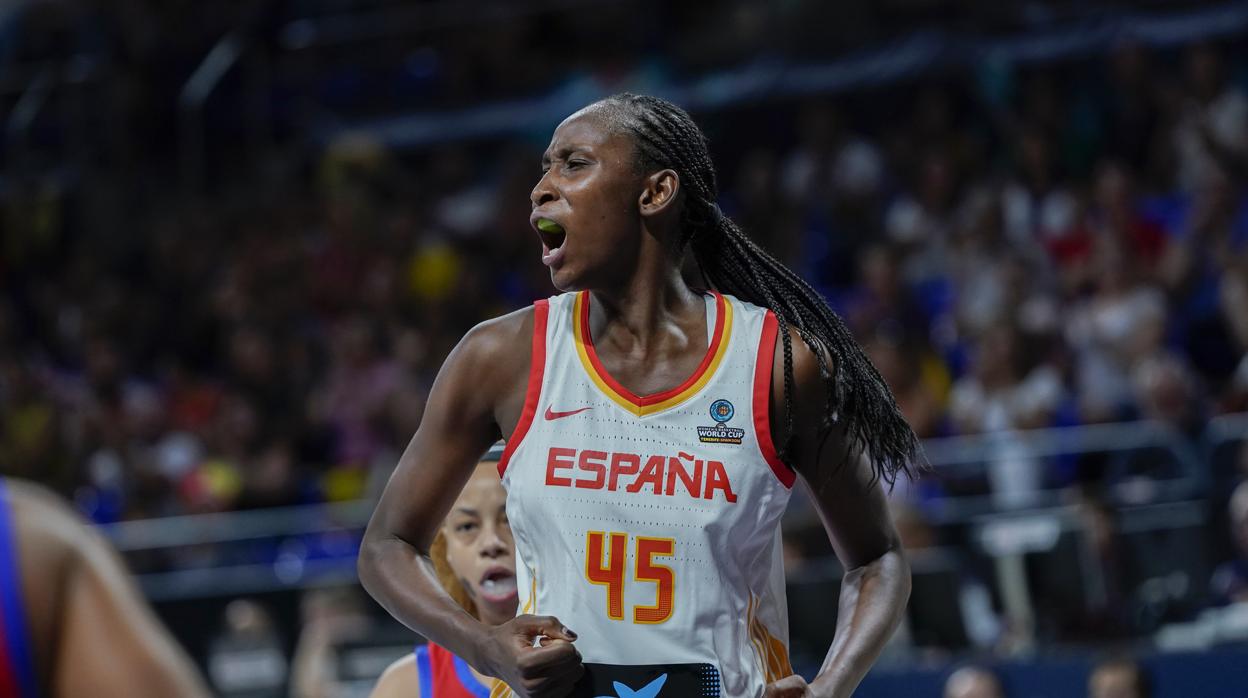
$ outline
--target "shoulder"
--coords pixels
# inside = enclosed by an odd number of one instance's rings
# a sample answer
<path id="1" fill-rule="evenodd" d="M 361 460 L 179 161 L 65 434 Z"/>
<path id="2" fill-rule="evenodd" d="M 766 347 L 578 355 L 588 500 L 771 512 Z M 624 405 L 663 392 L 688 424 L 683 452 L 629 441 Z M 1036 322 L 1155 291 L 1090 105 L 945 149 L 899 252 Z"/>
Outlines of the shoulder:
<path id="1" fill-rule="evenodd" d="M 413 652 L 407 655 L 391 664 L 382 674 L 372 692 L 370 698 L 420 698 L 419 670 Z"/>
<path id="2" fill-rule="evenodd" d="M 76 578 L 84 576 L 102 580 L 109 584 L 126 575 L 125 568 L 114 549 L 101 530 L 89 522 L 63 498 L 42 486 L 30 482 L 6 480 L 15 530 L 20 542 L 24 582 L 32 597 L 58 594 L 62 589 L 61 583 L 71 574 Z"/>
<path id="3" fill-rule="evenodd" d="M 787 326 L 788 352 L 792 367 L 792 383 L 786 381 L 786 352 L 784 344 L 785 334 L 776 332 L 772 372 L 770 403 L 770 423 L 773 441 L 778 446 L 788 443 L 786 463 L 795 470 L 804 471 L 810 464 L 812 456 L 820 451 L 818 447 L 826 433 L 827 419 L 826 411 L 830 377 L 835 373 L 834 360 L 828 349 L 818 342 L 808 342 L 791 323 Z"/>
<path id="4" fill-rule="evenodd" d="M 531 338 L 537 313 L 535 304 L 477 324 L 464 336 L 463 344 L 478 349 L 495 349 L 505 347 L 518 340 Z"/>
<path id="5" fill-rule="evenodd" d="M 523 365 L 526 371 L 537 314 L 535 306 L 531 306 L 479 323 L 466 333 L 455 350 L 461 358 L 475 363 L 480 362 L 490 366 L 500 366 Z"/>
<path id="6" fill-rule="evenodd" d="M 23 555 L 32 554 L 44 559 L 53 555 L 63 558 L 88 543 L 94 542 L 98 533 L 87 525 L 84 519 L 61 498 L 45 487 L 30 482 L 6 479 L 4 483 L 14 528 L 20 538 Z"/>
<path id="7" fill-rule="evenodd" d="M 817 397 L 821 401 L 823 397 L 825 375 L 823 371 L 833 372 L 833 359 L 829 351 L 823 345 L 808 343 L 801 335 L 797 328 L 790 324 L 787 328 L 789 343 L 789 349 L 792 359 L 795 404 L 809 402 Z M 783 401 L 787 390 L 784 376 L 785 362 L 784 336 L 777 332 L 775 340 L 775 352 L 773 360 L 773 400 Z"/>
<path id="8" fill-rule="evenodd" d="M 456 386 L 465 381 L 479 394 L 483 388 L 495 388 L 504 393 L 528 376 L 536 311 L 531 306 L 479 323 L 467 332 L 447 358 L 444 368 Z"/>

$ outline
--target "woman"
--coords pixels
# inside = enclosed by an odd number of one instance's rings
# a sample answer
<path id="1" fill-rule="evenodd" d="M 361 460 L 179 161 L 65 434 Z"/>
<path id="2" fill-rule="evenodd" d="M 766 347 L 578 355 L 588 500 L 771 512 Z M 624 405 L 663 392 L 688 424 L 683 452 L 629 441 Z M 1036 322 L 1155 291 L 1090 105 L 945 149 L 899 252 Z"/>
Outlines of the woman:
<path id="1" fill-rule="evenodd" d="M 512 537 L 505 510 L 506 495 L 495 470 L 503 450 L 493 448 L 478 464 L 435 538 L 430 553 L 437 576 L 443 588 L 463 609 L 481 622 L 491 625 L 501 624 L 515 617 L 517 599 Z M 432 644 L 417 647 L 416 652 L 392 664 L 378 681 L 371 698 L 454 698 L 489 695 L 498 681 L 481 674 L 442 647 Z"/>
<path id="2" fill-rule="evenodd" d="M 359 573 L 367 589 L 396 617 L 524 696 L 605 695 L 846 696 L 856 687 L 899 620 L 909 594 L 909 573 L 879 485 L 909 468 L 918 446 L 887 388 L 840 321 L 811 287 L 748 239 L 715 205 L 716 181 L 705 138 L 686 113 L 660 98 L 622 94 L 588 106 L 560 123 L 543 158 L 543 175 L 532 192 L 532 217 L 554 286 L 567 293 L 475 327 L 447 359 L 429 397 L 428 411 L 379 503 L 362 545 Z M 508 446 L 499 464 L 517 547 L 517 579 L 525 614 L 496 627 L 462 612 L 439 588 L 426 558 L 438 525 L 479 454 L 501 434 Z M 836 639 L 818 675 L 809 685 L 788 668 L 779 520 L 797 476 L 808 483 L 835 550 L 845 566 Z M 689 253 L 710 293 L 691 290 L 680 272 Z"/>

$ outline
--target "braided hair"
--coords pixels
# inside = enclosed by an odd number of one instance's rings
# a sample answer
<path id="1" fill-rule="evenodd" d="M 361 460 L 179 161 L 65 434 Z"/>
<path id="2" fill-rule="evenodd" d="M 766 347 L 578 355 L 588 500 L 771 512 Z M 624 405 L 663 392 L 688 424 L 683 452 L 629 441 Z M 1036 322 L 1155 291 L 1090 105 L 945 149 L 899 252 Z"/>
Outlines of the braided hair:
<path id="1" fill-rule="evenodd" d="M 785 392 L 783 436 L 779 445 L 780 457 L 788 464 L 794 431 L 793 403 L 794 376 L 791 326 L 812 350 L 825 386 L 823 417 L 818 435 L 820 450 L 836 422 L 843 421 L 851 453 L 865 452 L 872 460 L 874 476 L 893 485 L 899 473 L 913 476 L 920 449 L 915 435 L 900 412 L 888 386 L 856 342 L 847 327 L 815 289 L 751 239 L 718 209 L 716 175 L 705 136 L 687 112 L 664 99 L 622 92 L 593 105 L 612 130 L 630 135 L 636 144 L 636 165 L 642 173 L 666 168 L 677 172 L 685 198 L 681 215 L 679 249 L 689 248 L 708 285 L 774 312 L 783 346 Z"/>

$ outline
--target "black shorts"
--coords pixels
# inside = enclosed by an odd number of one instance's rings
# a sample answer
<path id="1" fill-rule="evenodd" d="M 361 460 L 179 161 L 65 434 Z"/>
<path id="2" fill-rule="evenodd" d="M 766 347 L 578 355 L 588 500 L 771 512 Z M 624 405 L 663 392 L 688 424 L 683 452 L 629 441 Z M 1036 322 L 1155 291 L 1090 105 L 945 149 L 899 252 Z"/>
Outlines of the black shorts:
<path id="1" fill-rule="evenodd" d="M 719 698 L 721 691 L 720 675 L 716 666 L 705 663 L 637 665 L 616 665 L 585 663 L 586 673 L 577 684 L 572 695 L 576 698 Z"/>

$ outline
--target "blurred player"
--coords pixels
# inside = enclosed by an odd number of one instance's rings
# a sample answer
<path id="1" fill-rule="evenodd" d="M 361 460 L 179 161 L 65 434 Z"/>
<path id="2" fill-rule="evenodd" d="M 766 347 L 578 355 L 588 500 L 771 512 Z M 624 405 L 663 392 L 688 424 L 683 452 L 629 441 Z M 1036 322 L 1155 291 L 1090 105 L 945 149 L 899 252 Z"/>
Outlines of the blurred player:
<path id="1" fill-rule="evenodd" d="M 514 618 L 517 604 L 514 545 L 506 514 L 506 493 L 497 477 L 496 465 L 502 454 L 501 446 L 491 450 L 478 465 L 453 506 L 432 547 L 431 556 L 439 580 L 446 592 L 468 612 L 483 623 L 499 625 Z M 490 693 L 500 682 L 484 676 L 442 647 L 431 643 L 417 648 L 414 653 L 394 663 L 382 676 L 372 694 L 372 698 L 469 698 Z"/>
<path id="2" fill-rule="evenodd" d="M 120 560 L 102 536 L 53 494 L 29 483 L 0 479 L 0 695 L 4 698 L 68 697 L 191 698 L 209 695 L 190 660 L 141 598 Z"/>
<path id="3" fill-rule="evenodd" d="M 848 696 L 858 684 L 899 622 L 909 591 L 909 572 L 878 481 L 891 481 L 912 463 L 918 444 L 884 382 L 819 293 L 747 237 L 716 205 L 716 177 L 703 133 L 684 111 L 656 97 L 620 95 L 586 107 L 560 124 L 543 158 L 543 174 L 531 194 L 533 224 L 555 287 L 567 293 L 474 328 L 448 358 L 432 390 L 423 420 L 380 501 L 362 545 L 359 571 L 367 589 L 397 618 L 524 696 Z M 479 456 L 500 433 L 509 436 L 499 471 L 508 492 L 508 516 L 516 542 L 521 605 L 531 612 L 497 627 L 479 622 L 450 602 L 423 561 L 443 518 Z M 821 518 L 845 570 L 836 638 L 811 686 L 793 673 L 787 658 L 787 620 L 778 525 L 799 473 L 808 482 Z M 712 291 L 693 290 L 681 275 L 687 252 Z"/>

